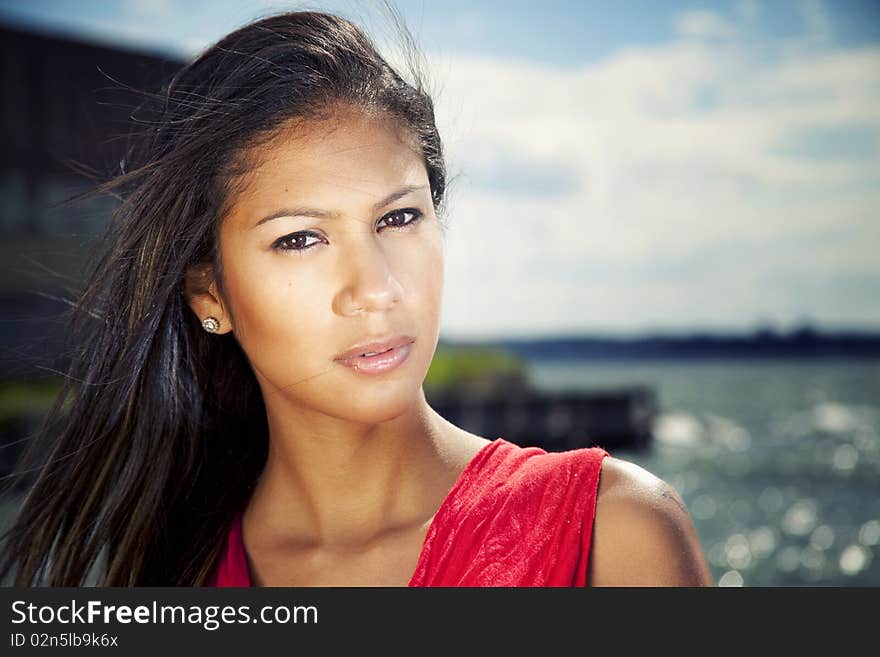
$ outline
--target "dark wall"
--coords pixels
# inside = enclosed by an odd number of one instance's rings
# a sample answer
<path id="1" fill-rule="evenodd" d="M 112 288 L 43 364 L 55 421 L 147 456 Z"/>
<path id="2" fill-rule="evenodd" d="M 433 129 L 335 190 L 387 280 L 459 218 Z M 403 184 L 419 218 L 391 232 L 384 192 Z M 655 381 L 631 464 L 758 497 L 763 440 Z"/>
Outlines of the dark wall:
<path id="1" fill-rule="evenodd" d="M 0 98 L 0 126 L 4 145 L 3 170 L 24 170 L 37 176 L 69 173 L 64 158 L 73 157 L 91 166 L 111 170 L 124 150 L 124 139 L 119 139 L 131 128 L 130 113 L 138 98 L 138 94 L 124 89 L 129 87 L 139 91 L 156 91 L 183 63 L 172 59 L 22 31 L 0 26 L 0 58 L 3 94 Z"/>
<path id="2" fill-rule="evenodd" d="M 0 379 L 8 380 L 38 375 L 37 361 L 48 361 L 60 327 L 56 319 L 64 306 L 49 297 L 68 296 L 77 286 L 90 243 L 110 216 L 115 202 L 109 198 L 94 198 L 74 204 L 58 205 L 63 201 L 118 172 L 129 146 L 129 135 L 137 127 L 130 116 L 144 99 L 143 93 L 156 92 L 183 64 L 170 57 L 93 44 L 64 37 L 29 32 L 16 27 L 0 26 L 0 130 L 3 147 L 0 162 Z"/>

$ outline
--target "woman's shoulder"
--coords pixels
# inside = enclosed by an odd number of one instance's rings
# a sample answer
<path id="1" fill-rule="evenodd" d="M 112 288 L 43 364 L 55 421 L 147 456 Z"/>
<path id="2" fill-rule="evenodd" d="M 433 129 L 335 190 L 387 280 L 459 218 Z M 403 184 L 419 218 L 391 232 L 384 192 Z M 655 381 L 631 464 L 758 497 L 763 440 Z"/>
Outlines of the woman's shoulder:
<path id="1" fill-rule="evenodd" d="M 588 575 L 588 586 L 713 586 L 713 581 L 701 549 L 700 542 L 686 506 L 676 490 L 662 479 L 635 463 L 608 455 L 602 461 L 597 497 Z"/>

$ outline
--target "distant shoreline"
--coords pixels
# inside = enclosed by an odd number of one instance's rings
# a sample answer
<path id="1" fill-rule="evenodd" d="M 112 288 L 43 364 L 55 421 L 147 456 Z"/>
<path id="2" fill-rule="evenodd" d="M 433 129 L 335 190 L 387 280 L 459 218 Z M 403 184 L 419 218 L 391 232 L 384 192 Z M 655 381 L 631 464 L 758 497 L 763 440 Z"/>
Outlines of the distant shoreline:
<path id="1" fill-rule="evenodd" d="M 847 332 L 823 333 L 805 327 L 787 335 L 776 334 L 763 331 L 750 336 L 733 336 L 702 334 L 679 337 L 648 336 L 632 338 L 566 337 L 526 339 L 488 340 L 479 344 L 502 348 L 528 360 L 596 359 L 601 360 L 684 359 L 769 359 L 792 358 L 816 359 L 835 358 L 880 359 L 880 334 Z M 442 341 L 446 346 L 462 346 L 473 343 Z"/>

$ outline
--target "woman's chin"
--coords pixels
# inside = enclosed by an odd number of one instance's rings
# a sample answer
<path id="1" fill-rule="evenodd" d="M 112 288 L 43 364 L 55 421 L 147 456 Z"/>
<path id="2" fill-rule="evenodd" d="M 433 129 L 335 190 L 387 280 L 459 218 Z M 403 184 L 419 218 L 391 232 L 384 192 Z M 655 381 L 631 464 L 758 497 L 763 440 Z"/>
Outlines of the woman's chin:
<path id="1" fill-rule="evenodd" d="M 353 421 L 365 424 L 378 424 L 396 419 L 411 411 L 423 397 L 420 386 L 412 386 L 406 390 L 389 391 L 385 389 L 384 394 L 365 394 L 357 395 L 346 404 L 345 416 Z"/>

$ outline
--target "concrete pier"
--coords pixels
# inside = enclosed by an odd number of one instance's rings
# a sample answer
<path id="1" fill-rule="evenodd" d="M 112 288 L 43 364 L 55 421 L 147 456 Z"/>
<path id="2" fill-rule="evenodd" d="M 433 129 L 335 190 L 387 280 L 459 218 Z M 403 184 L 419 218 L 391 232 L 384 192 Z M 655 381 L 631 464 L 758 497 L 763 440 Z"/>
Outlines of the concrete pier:
<path id="1" fill-rule="evenodd" d="M 519 390 L 506 395 L 502 393 L 479 395 L 451 390 L 426 394 L 428 401 L 435 410 L 456 425 L 488 438 L 500 437 L 523 446 L 538 446 L 550 451 L 559 451 L 596 445 L 611 449 L 641 450 L 650 447 L 652 422 L 656 411 L 656 399 L 652 389 L 645 387 L 634 387 L 591 392 L 545 393 Z"/>

